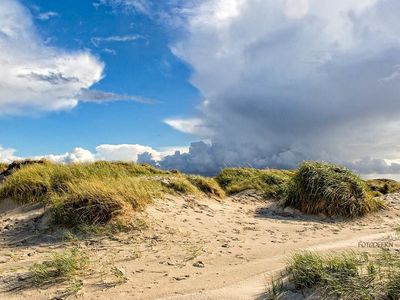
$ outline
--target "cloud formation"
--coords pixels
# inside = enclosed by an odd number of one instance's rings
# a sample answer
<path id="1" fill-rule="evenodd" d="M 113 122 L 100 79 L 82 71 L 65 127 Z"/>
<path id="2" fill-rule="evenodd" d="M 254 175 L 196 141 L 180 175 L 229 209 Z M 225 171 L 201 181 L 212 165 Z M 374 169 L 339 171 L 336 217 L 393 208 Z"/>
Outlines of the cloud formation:
<path id="1" fill-rule="evenodd" d="M 175 155 L 165 159 L 167 166 L 176 164 L 189 171 L 212 171 L 225 165 L 249 165 L 259 167 L 293 167 L 299 162 L 305 159 L 327 160 L 342 163 L 364 171 L 399 171 L 398 166 L 385 163 L 387 159 L 398 159 L 400 155 L 400 100 L 400 40 L 398 36 L 400 22 L 396 12 L 400 10 L 400 2 L 395 0 L 339 0 L 334 2 L 326 0 L 288 0 L 284 1 L 264 0 L 209 0 L 200 2 L 187 13 L 191 17 L 186 19 L 187 34 L 172 46 L 173 53 L 191 66 L 193 73 L 190 82 L 198 88 L 206 99 L 192 118 L 203 125 L 197 130 L 197 126 L 179 126 L 184 123 L 168 123 L 177 129 L 212 141 L 212 145 L 192 145 L 190 154 Z M 201 128 L 209 129 L 206 138 Z"/>
<path id="2" fill-rule="evenodd" d="M 44 12 L 39 14 L 37 17 L 37 19 L 44 21 L 46 21 L 54 17 L 56 17 L 60 15 L 56 12 L 52 11 L 47 11 L 49 12 Z"/>
<path id="3" fill-rule="evenodd" d="M 85 102 L 100 103 L 116 101 L 132 101 L 144 104 L 154 104 L 158 102 L 157 100 L 143 97 L 139 96 L 123 94 L 119 94 L 97 90 L 82 89 L 76 97 L 80 99 L 81 102 Z"/>
<path id="4" fill-rule="evenodd" d="M 99 37 L 93 37 L 91 40 L 92 44 L 97 47 L 98 46 L 102 43 L 119 42 L 128 42 L 135 41 L 139 39 L 143 39 L 145 38 L 139 35 L 126 35 L 122 36 L 116 35 L 118 36 Z"/>
<path id="5" fill-rule="evenodd" d="M 103 144 L 96 147 L 94 152 L 80 147 L 76 147 L 70 151 L 63 154 L 47 154 L 31 157 L 24 157 L 16 155 L 16 150 L 11 148 L 5 148 L 0 145 L 0 162 L 6 163 L 10 163 L 16 160 L 21 160 L 29 158 L 34 159 L 39 159 L 44 158 L 59 163 L 84 163 L 102 160 L 103 161 L 119 161 L 142 162 L 148 162 L 144 160 L 146 156 L 151 158 L 151 162 L 156 165 L 165 157 L 174 154 L 177 150 L 180 153 L 185 153 L 189 151 L 188 147 L 165 147 L 158 150 L 151 147 L 138 144 Z"/>
<path id="6" fill-rule="evenodd" d="M 80 102 L 104 102 L 124 100 L 129 100 L 144 103 L 154 103 L 154 100 L 132 95 L 118 94 L 89 89 L 92 85 L 100 81 L 103 77 L 104 64 L 96 57 L 88 51 L 68 51 L 48 46 L 36 32 L 30 12 L 26 9 L 17 0 L 1 0 L 0 6 L 0 115 L 24 114 L 33 112 L 66 110 L 74 107 Z M 105 38 L 98 38 L 97 42 L 114 41 L 126 41 L 138 38 L 137 36 L 116 36 Z M 39 16 L 44 19 L 56 16 L 52 11 Z"/>
<path id="7" fill-rule="evenodd" d="M 37 34 L 34 27 L 30 13 L 18 1 L 4 0 L 0 2 L 0 60 L 1 64 L 0 75 L 0 115 L 22 113 L 27 110 L 49 111 L 69 109 L 77 105 L 78 99 L 74 96 L 79 93 L 81 89 L 86 89 L 101 79 L 103 75 L 103 63 L 86 51 L 68 52 L 47 46 Z"/>
<path id="8" fill-rule="evenodd" d="M 94 1 L 94 6 L 97 7 L 105 5 L 107 6 L 111 6 L 115 11 L 120 10 L 127 12 L 125 13 L 130 13 L 135 12 L 147 15 L 151 12 L 150 11 L 151 1 L 143 0 L 99 0 L 95 2 Z"/>

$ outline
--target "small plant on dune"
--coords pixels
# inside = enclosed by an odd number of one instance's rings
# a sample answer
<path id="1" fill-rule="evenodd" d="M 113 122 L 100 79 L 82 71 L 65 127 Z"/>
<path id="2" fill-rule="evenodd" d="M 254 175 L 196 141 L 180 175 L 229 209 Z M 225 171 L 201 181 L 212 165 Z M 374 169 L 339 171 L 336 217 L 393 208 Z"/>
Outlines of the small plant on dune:
<path id="1" fill-rule="evenodd" d="M 128 279 L 123 271 L 119 268 L 115 266 L 113 266 L 110 271 L 111 271 L 111 274 L 117 279 L 117 283 L 120 284 L 124 283 L 128 281 Z"/>
<path id="2" fill-rule="evenodd" d="M 228 194 L 235 194 L 245 190 L 253 189 L 264 193 L 265 197 L 271 199 L 278 200 L 283 196 L 288 181 L 293 174 L 293 171 L 282 170 L 266 169 L 264 170 L 248 168 L 226 168 L 221 171 L 215 179 Z"/>
<path id="3" fill-rule="evenodd" d="M 332 164 L 317 162 L 304 162 L 288 183 L 287 188 L 284 205 L 292 207 L 309 214 L 324 214 L 328 216 L 335 216 L 352 217 L 361 216 L 384 207 L 383 200 L 372 198 L 368 192 L 362 179 L 347 168 Z"/>
<path id="4" fill-rule="evenodd" d="M 283 290 L 284 286 L 283 280 L 280 276 L 278 279 L 272 279 L 270 288 L 268 289 L 267 296 L 265 299 L 266 300 L 278 300 L 279 295 L 282 290 Z"/>
<path id="5" fill-rule="evenodd" d="M 188 176 L 188 180 L 201 191 L 207 195 L 212 196 L 214 196 L 218 198 L 223 198 L 225 197 L 225 193 L 219 185 L 214 179 L 201 176 Z"/>
<path id="6" fill-rule="evenodd" d="M 33 265 L 30 270 L 32 274 L 32 282 L 36 285 L 40 286 L 52 284 L 72 280 L 79 272 L 83 271 L 86 267 L 88 263 L 88 257 L 84 253 L 80 251 L 76 248 L 65 251 L 61 253 L 54 254 L 51 260 L 46 261 L 42 263 L 38 263 Z"/>

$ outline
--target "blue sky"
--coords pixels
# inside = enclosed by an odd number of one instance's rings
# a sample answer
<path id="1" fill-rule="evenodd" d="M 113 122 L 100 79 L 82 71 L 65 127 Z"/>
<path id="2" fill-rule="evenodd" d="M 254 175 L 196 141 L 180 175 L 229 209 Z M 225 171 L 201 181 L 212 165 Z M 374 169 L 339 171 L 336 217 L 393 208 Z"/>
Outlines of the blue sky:
<path id="1" fill-rule="evenodd" d="M 293 168 L 305 160 L 323 160 L 343 164 L 365 175 L 378 174 L 400 178 L 400 22 L 398 16 L 399 0 L 195 0 L 73 0 L 59 1 L 37 0 L 0 0 L 0 162 L 31 157 L 43 157 L 59 162 L 89 162 L 97 160 L 123 160 L 145 162 L 193 173 L 214 174 L 224 166 L 251 166 L 261 168 Z"/>
<path id="2" fill-rule="evenodd" d="M 92 150 L 99 144 L 137 144 L 150 145 L 156 148 L 172 146 L 188 145 L 191 138 L 187 135 L 172 129 L 162 121 L 169 117 L 190 113 L 201 98 L 200 93 L 187 81 L 190 74 L 188 66 L 171 53 L 169 46 L 179 32 L 165 26 L 140 13 L 115 12 L 110 6 L 94 6 L 92 1 L 55 1 L 25 0 L 20 2 L 31 12 L 36 30 L 47 45 L 70 50 L 87 49 L 105 64 L 104 78 L 95 84 L 92 88 L 115 93 L 137 95 L 157 100 L 156 104 L 144 104 L 127 101 L 98 104 L 90 103 L 83 103 L 71 110 L 47 113 L 42 112 L 34 115 L 8 116 L 1 119 L 1 129 L 2 145 L 18 149 L 18 154 L 25 156 L 33 156 L 45 153 L 63 153 L 77 146 Z M 104 39 L 115 37 L 140 36 L 134 41 L 108 41 L 94 42 L 95 38 Z M 52 12 L 48 19 L 44 17 L 47 12 Z"/>

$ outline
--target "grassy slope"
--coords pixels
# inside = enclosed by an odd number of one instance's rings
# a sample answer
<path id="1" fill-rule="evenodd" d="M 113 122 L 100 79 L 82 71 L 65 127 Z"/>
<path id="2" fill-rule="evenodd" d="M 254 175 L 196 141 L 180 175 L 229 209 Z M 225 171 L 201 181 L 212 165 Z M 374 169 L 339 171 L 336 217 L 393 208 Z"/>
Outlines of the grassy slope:
<path id="1" fill-rule="evenodd" d="M 97 162 L 92 164 L 81 164 L 61 165 L 48 162 L 42 164 L 29 164 L 13 172 L 11 176 L 8 176 L 0 187 L 0 198 L 10 198 L 21 204 L 40 202 L 50 206 L 55 222 L 63 225 L 74 226 L 81 224 L 105 224 L 111 221 L 126 222 L 135 210 L 140 210 L 153 200 L 166 194 L 192 194 L 199 195 L 204 194 L 222 197 L 223 192 L 213 179 L 197 177 L 196 182 L 201 180 L 202 184 L 199 189 L 196 184 L 191 183 L 192 179 L 178 172 L 172 172 L 159 170 L 148 165 L 141 165 L 130 163 Z"/>
<path id="2" fill-rule="evenodd" d="M 263 193 L 268 200 L 284 200 L 285 205 L 294 207 L 311 214 L 324 213 L 328 215 L 339 215 L 350 217 L 361 215 L 373 210 L 383 204 L 371 198 L 372 193 L 379 194 L 399 190 L 400 183 L 384 180 L 368 181 L 369 189 L 359 177 L 343 167 L 334 165 L 314 162 L 303 163 L 297 171 L 275 170 L 271 169 L 229 168 L 222 170 L 215 179 L 199 176 L 185 175 L 175 171 L 166 171 L 157 169 L 149 165 L 119 162 L 99 162 L 88 164 L 61 165 L 47 162 L 22 165 L 20 169 L 15 169 L 0 186 L 0 198 L 11 198 L 20 204 L 41 202 L 50 206 L 55 222 L 70 226 L 82 224 L 106 224 L 110 222 L 127 222 L 135 210 L 140 210 L 155 199 L 167 194 L 190 194 L 198 196 L 204 195 L 219 198 L 253 188 Z"/>

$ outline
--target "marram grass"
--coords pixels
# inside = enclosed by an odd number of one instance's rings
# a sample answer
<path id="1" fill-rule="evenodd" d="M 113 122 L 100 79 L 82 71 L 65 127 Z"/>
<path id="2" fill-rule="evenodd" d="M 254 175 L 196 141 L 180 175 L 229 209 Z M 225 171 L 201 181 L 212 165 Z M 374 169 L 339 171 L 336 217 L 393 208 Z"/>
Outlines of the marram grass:
<path id="1" fill-rule="evenodd" d="M 192 194 L 197 196 L 208 195 L 210 190 L 219 197 L 223 197 L 223 193 L 218 188 L 218 184 L 213 179 L 198 177 L 194 180 L 178 172 L 174 172 L 159 170 L 151 166 L 119 162 L 98 162 L 90 164 L 76 164 L 64 165 L 47 162 L 37 164 L 33 163 L 24 166 L 5 178 L 4 182 L 0 186 L 0 198 L 10 198 L 20 204 L 33 203 L 42 203 L 49 206 L 55 223 L 73 227 L 86 224 L 93 225 L 104 225 L 110 223 L 120 223 L 128 222 L 132 217 L 134 211 L 140 210 L 155 199 L 161 197 L 165 194 Z"/>
<path id="2" fill-rule="evenodd" d="M 394 180 L 388 179 L 371 179 L 366 181 L 367 186 L 374 196 L 380 196 L 385 195 L 391 193 L 399 192 L 400 190 L 400 183 Z"/>
<path id="3" fill-rule="evenodd" d="M 382 200 L 372 197 L 368 191 L 365 183 L 362 179 L 347 168 L 332 164 L 317 162 L 303 162 L 288 183 L 284 205 L 292 207 L 308 214 L 323 214 L 329 216 L 355 217 L 364 215 L 377 210 L 385 206 Z"/>
<path id="4" fill-rule="evenodd" d="M 210 196 L 213 196 L 219 198 L 224 198 L 225 196 L 225 192 L 215 180 L 211 178 L 208 178 L 200 176 L 188 176 L 188 179 L 190 183 L 196 187 L 201 191 L 206 194 Z"/>
<path id="5" fill-rule="evenodd" d="M 48 285 L 60 282 L 70 281 L 75 276 L 86 268 L 88 263 L 88 257 L 81 251 L 74 247 L 73 249 L 54 254 L 52 258 L 42 263 L 37 263 L 32 266 L 30 270 L 32 274 L 32 283 L 38 286 Z"/>
<path id="6" fill-rule="evenodd" d="M 267 199 L 278 200 L 282 197 L 286 189 L 286 184 L 293 175 L 292 171 L 285 170 L 265 169 L 241 168 L 226 168 L 221 171 L 215 179 L 226 192 L 229 195 L 235 194 L 245 190 L 253 189 L 262 192 Z"/>
<path id="7" fill-rule="evenodd" d="M 283 200 L 284 205 L 293 207 L 310 214 L 323 214 L 331 216 L 357 217 L 384 207 L 383 202 L 372 197 L 372 193 L 395 191 L 396 185 L 392 182 L 370 182 L 367 189 L 366 183 L 348 169 L 336 165 L 314 162 L 304 162 L 297 171 L 276 170 L 270 169 L 261 170 L 248 168 L 224 168 L 216 178 L 180 174 L 180 172 L 159 170 L 149 165 L 120 162 L 98 162 L 87 164 L 74 164 L 64 165 L 43 161 L 45 162 L 25 164 L 11 173 L 0 185 L 0 199 L 10 198 L 20 204 L 33 203 L 42 203 L 50 207 L 54 222 L 69 226 L 92 225 L 127 222 L 136 210 L 140 210 L 155 199 L 160 198 L 165 194 L 204 196 L 220 198 L 252 188 L 263 193 L 268 200 Z"/>
<path id="8" fill-rule="evenodd" d="M 298 292 L 304 295 L 313 295 L 313 299 L 332 299 L 363 300 L 384 299 L 391 300 L 400 299 L 400 255 L 396 252 L 391 252 L 388 250 L 381 250 L 381 253 L 370 254 L 352 251 L 338 253 L 318 254 L 320 253 L 306 251 L 296 253 L 288 260 L 286 270 L 278 280 L 281 284 L 277 287 L 275 282 L 267 295 L 266 299 L 277 299 L 280 292 L 285 290 L 285 286 L 284 282 L 292 284 Z"/>

